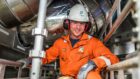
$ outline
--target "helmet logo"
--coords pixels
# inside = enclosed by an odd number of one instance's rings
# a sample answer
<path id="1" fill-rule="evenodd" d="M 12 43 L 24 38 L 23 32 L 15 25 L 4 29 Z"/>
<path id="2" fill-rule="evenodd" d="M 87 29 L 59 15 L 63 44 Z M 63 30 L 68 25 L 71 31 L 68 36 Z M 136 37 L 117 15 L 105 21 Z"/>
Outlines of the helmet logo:
<path id="1" fill-rule="evenodd" d="M 84 12 L 82 11 L 80 11 L 80 15 L 83 16 L 84 16 Z"/>

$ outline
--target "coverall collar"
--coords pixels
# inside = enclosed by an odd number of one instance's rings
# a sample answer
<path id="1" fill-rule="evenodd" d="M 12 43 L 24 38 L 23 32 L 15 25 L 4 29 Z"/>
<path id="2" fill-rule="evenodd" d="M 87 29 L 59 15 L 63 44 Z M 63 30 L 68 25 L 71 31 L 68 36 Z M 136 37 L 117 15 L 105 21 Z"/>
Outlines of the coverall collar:
<path id="1" fill-rule="evenodd" d="M 82 38 L 81 36 L 80 41 L 85 40 L 89 39 L 88 38 L 88 34 L 84 33 L 83 32 Z M 71 41 L 69 39 L 70 35 L 69 34 L 67 35 L 62 37 L 64 40 L 69 41 Z"/>

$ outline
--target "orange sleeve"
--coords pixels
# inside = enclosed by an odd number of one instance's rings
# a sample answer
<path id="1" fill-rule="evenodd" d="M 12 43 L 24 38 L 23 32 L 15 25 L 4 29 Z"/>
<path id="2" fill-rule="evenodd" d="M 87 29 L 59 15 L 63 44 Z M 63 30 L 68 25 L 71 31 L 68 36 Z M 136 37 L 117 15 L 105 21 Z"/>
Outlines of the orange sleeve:
<path id="1" fill-rule="evenodd" d="M 119 59 L 116 57 L 118 56 L 116 56 L 112 53 L 111 52 L 100 40 L 96 39 L 95 38 L 96 42 L 94 42 L 95 48 L 93 50 L 93 54 L 95 58 L 92 60 L 96 63 L 97 67 L 98 67 L 102 68 L 107 66 L 107 62 L 110 61 L 110 65 L 115 63 L 119 62 Z"/>
<path id="2" fill-rule="evenodd" d="M 42 63 L 44 64 L 49 63 L 53 61 L 58 57 L 59 53 L 59 48 L 58 44 L 59 46 L 58 41 L 59 43 L 58 39 L 53 45 L 53 46 L 46 50 L 45 56 L 46 57 L 42 59 Z"/>

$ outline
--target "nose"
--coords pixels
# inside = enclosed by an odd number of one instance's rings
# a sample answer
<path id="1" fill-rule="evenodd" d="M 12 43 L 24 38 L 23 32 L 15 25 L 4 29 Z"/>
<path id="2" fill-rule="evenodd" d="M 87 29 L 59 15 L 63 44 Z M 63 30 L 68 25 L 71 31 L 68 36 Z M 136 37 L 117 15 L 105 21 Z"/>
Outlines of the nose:
<path id="1" fill-rule="evenodd" d="M 78 29 L 81 27 L 81 23 L 77 23 L 76 25 Z"/>

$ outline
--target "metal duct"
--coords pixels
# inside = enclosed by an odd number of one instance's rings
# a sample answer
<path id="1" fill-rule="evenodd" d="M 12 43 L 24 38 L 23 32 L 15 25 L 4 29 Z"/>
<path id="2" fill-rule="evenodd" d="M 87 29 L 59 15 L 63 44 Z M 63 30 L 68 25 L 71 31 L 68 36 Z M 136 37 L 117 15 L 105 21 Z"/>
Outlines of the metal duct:
<path id="1" fill-rule="evenodd" d="M 39 0 L 0 0 L 0 24 L 2 24 L 4 26 L 9 28 L 10 27 L 18 25 L 22 23 L 23 23 L 31 18 L 35 15 L 37 14 L 38 10 Z M 48 6 L 52 1 L 54 0 L 48 0 Z"/>
<path id="2" fill-rule="evenodd" d="M 49 6 L 48 5 L 47 11 L 45 23 L 46 24 L 45 27 L 47 28 L 48 32 L 49 32 L 47 38 L 46 36 L 45 42 L 48 42 L 45 44 L 49 44 L 53 42 L 58 38 L 62 36 L 64 33 L 63 25 L 63 21 L 66 17 L 67 19 L 67 12 L 68 12 L 70 7 L 74 6 L 73 5 L 72 3 L 68 3 L 68 1 L 59 0 L 59 2 L 56 0 L 54 0 L 52 4 Z M 35 25 L 36 27 L 36 20 L 32 22 L 28 24 L 29 23 L 22 24 L 21 28 L 20 28 L 23 35 L 27 37 L 27 38 L 28 39 L 24 38 L 28 41 L 29 40 L 28 37 L 30 37 L 32 36 L 28 33 L 31 32 L 34 27 Z M 27 35 L 24 35 L 25 34 Z"/>
<path id="3" fill-rule="evenodd" d="M 54 32 L 58 30 L 56 29 L 63 29 L 63 20 L 68 16 L 66 15 L 58 15 L 60 16 L 47 17 L 46 20 L 46 24 L 47 30 L 50 32 Z"/>
<path id="4" fill-rule="evenodd" d="M 103 26 L 104 26 L 106 18 L 107 13 L 111 7 L 110 4 L 109 2 L 108 4 L 108 0 L 80 0 L 85 4 L 86 4 L 89 10 L 89 11 L 94 19 L 95 21 L 96 26 L 97 25 L 99 31 Z"/>
<path id="5" fill-rule="evenodd" d="M 2 21 L 1 24 L 2 24 L 6 27 L 11 27 L 17 25 L 26 21 L 32 17 L 37 13 L 39 0 L 0 0 L 0 8 L 1 6 L 0 11 L 0 20 Z"/>
<path id="6" fill-rule="evenodd" d="M 54 1 L 52 5 L 49 7 L 48 6 L 48 10 L 46 20 L 46 27 L 49 32 L 54 32 L 58 30 L 56 29 L 61 29 L 62 31 L 63 27 L 63 20 L 67 18 L 68 10 L 69 12 L 70 7 L 74 6 L 73 5 L 72 3 L 68 3 L 68 1 L 66 1 L 60 0 L 58 4 L 58 1 Z"/>

